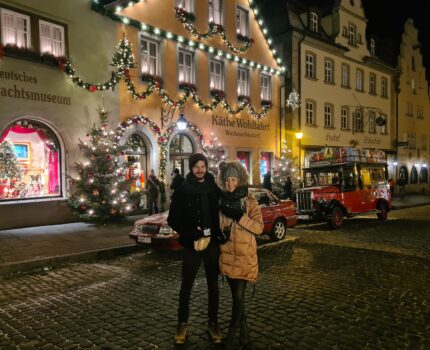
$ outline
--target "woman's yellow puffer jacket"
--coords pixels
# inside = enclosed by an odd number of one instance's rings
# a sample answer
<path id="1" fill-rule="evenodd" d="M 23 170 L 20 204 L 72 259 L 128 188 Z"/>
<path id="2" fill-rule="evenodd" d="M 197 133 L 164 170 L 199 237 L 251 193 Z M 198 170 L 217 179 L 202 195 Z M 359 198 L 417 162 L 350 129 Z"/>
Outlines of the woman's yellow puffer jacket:
<path id="1" fill-rule="evenodd" d="M 264 225 L 261 210 L 256 199 L 251 195 L 247 195 L 245 200 L 246 206 L 246 212 L 238 223 L 222 214 L 220 214 L 220 219 L 221 229 L 225 228 L 232 224 L 230 238 L 225 244 L 221 246 L 220 268 L 221 274 L 225 275 L 233 279 L 241 279 L 256 283 L 258 271 L 257 246 L 255 236 L 262 233 Z"/>

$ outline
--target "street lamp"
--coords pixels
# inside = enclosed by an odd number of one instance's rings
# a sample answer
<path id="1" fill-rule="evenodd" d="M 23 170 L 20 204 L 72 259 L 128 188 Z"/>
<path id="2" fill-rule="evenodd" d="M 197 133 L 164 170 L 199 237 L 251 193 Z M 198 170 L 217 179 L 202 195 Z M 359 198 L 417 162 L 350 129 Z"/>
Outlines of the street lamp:
<path id="1" fill-rule="evenodd" d="M 179 115 L 179 117 L 176 123 L 178 130 L 182 131 L 186 129 L 188 123 L 187 120 L 186 120 L 183 112 L 182 111 Z"/>
<path id="2" fill-rule="evenodd" d="M 299 175 L 301 181 L 301 140 L 303 136 L 303 133 L 301 132 L 297 132 L 296 131 L 295 136 L 299 143 Z"/>

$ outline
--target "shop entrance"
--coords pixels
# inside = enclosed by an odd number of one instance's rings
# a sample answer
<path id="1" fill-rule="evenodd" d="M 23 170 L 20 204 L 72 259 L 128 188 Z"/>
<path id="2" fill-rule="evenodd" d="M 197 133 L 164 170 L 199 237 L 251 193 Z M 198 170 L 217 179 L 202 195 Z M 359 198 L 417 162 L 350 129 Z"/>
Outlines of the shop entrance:
<path id="1" fill-rule="evenodd" d="M 172 140 L 169 148 L 170 170 L 171 174 L 175 168 L 178 168 L 181 174 L 184 176 L 188 173 L 189 169 L 189 158 L 194 152 L 194 148 L 192 143 L 190 139 L 187 135 L 183 134 L 177 134 Z"/>
<path id="2" fill-rule="evenodd" d="M 145 188 L 145 180 L 148 174 L 148 166 L 150 163 L 149 154 L 147 145 L 145 141 L 141 136 L 137 134 L 132 134 L 128 139 L 126 143 L 127 149 L 125 153 L 126 157 L 126 160 L 132 162 L 128 170 L 128 178 L 133 179 L 130 190 L 132 192 L 137 190 L 138 191 Z"/>

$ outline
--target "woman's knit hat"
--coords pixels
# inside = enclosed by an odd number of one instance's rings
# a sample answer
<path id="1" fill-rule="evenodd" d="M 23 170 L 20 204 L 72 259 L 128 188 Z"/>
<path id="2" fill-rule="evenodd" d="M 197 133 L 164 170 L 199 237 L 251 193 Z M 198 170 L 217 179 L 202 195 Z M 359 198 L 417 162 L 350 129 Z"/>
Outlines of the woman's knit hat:
<path id="1" fill-rule="evenodd" d="M 219 171 L 218 178 L 218 182 L 221 187 L 224 187 L 225 180 L 229 177 L 236 177 L 239 181 L 238 186 L 248 186 L 248 175 L 243 165 L 238 161 L 223 161 L 218 164 Z"/>

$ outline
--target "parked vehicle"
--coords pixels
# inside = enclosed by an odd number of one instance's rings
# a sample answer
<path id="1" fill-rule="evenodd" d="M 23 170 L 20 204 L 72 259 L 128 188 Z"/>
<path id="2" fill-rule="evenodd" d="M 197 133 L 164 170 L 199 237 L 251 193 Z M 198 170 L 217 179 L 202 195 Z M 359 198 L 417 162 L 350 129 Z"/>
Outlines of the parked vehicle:
<path id="1" fill-rule="evenodd" d="M 263 233 L 269 235 L 273 241 L 278 241 L 282 239 L 286 236 L 287 227 L 293 227 L 297 222 L 296 211 L 293 200 L 281 200 L 268 190 L 260 188 L 250 188 L 249 191 L 254 195 L 261 207 L 264 223 L 264 229 Z M 167 223 L 168 211 L 163 213 L 155 214 L 135 222 L 133 231 L 129 233 L 129 237 L 136 241 L 137 244 L 143 244 L 150 245 L 156 249 L 161 250 L 175 250 L 182 249 L 178 242 L 179 236 Z"/>
<path id="2" fill-rule="evenodd" d="M 353 148 L 342 148 L 329 151 L 327 149 L 312 156 L 309 168 L 304 169 L 303 183 L 304 187 L 297 191 L 296 196 L 297 215 L 299 220 L 326 220 L 333 229 L 341 228 L 345 217 L 350 217 L 366 213 L 376 213 L 378 219 L 385 220 L 391 208 L 391 198 L 385 154 L 381 151 L 360 150 Z"/>

